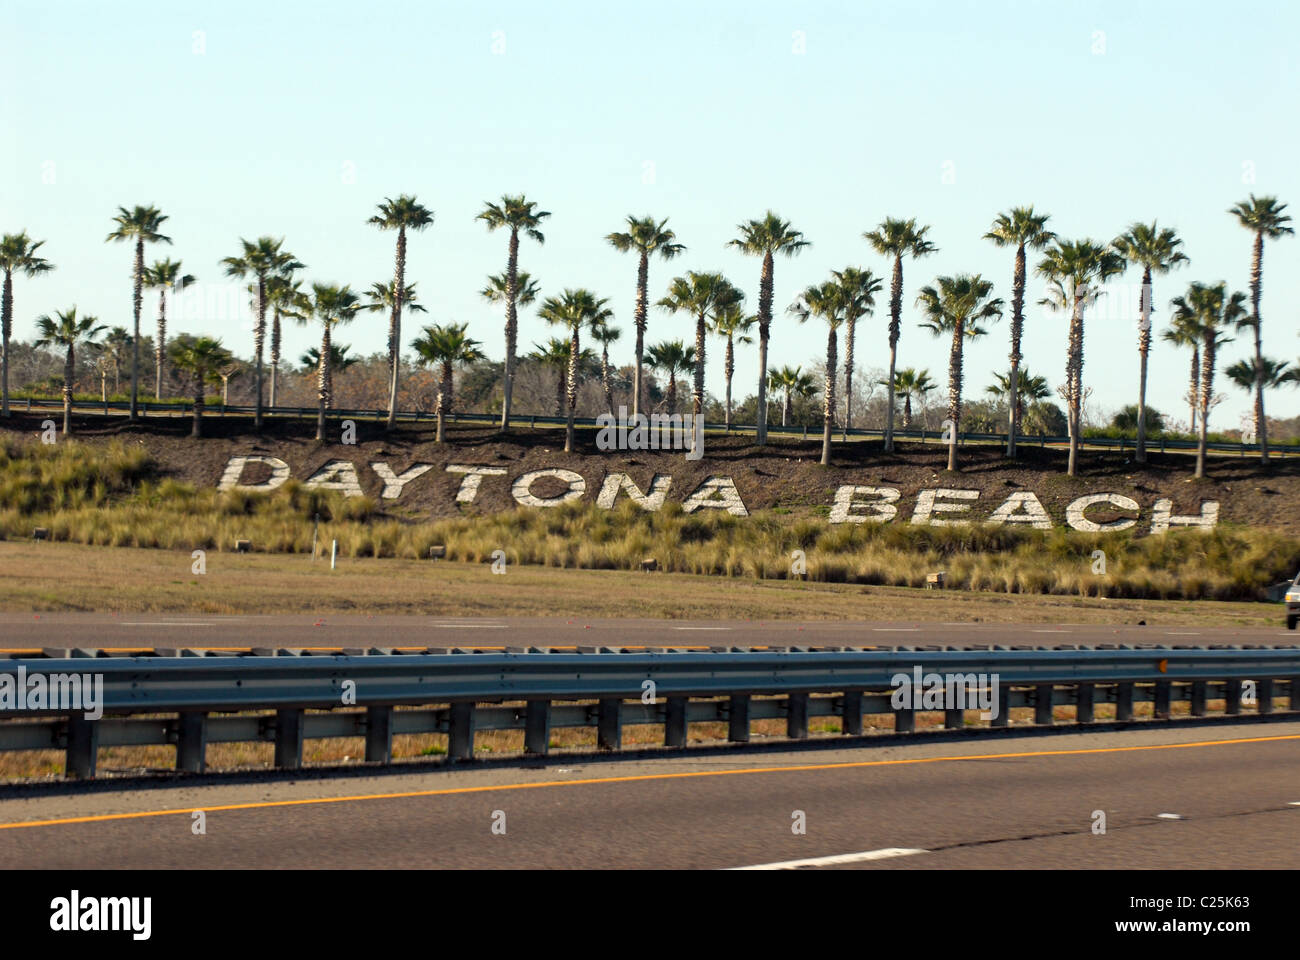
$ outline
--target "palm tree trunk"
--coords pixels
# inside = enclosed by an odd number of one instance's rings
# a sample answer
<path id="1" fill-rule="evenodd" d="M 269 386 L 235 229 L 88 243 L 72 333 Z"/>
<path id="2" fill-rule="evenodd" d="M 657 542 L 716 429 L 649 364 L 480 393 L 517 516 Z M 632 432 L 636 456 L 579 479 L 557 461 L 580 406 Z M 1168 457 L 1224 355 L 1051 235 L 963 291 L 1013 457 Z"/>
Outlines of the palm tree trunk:
<path id="1" fill-rule="evenodd" d="M 325 428 L 325 414 L 327 405 L 330 399 L 330 362 L 331 332 L 330 327 L 326 325 L 323 333 L 318 372 L 318 417 L 316 438 L 319 442 L 324 440 Z"/>
<path id="2" fill-rule="evenodd" d="M 843 437 L 847 441 L 847 431 L 852 428 L 852 382 L 855 348 L 855 337 L 856 317 L 850 317 L 847 322 L 845 348 L 845 416 L 843 428 Z"/>
<path id="3" fill-rule="evenodd" d="M 9 348 L 12 326 L 13 298 L 12 287 L 12 270 L 6 270 L 4 274 L 3 292 L 0 296 L 0 417 L 9 417 Z"/>
<path id="4" fill-rule="evenodd" d="M 444 434 L 445 414 L 451 405 L 453 384 L 452 365 L 450 361 L 444 360 L 442 366 L 442 376 L 436 404 L 437 423 L 436 442 L 440 443 L 444 442 Z"/>
<path id="5" fill-rule="evenodd" d="M 162 391 L 165 357 L 166 319 L 166 288 L 161 286 L 160 291 L 159 311 L 157 321 L 157 340 L 155 346 L 155 356 L 156 376 L 155 397 L 157 401 L 162 399 Z"/>
<path id="6" fill-rule="evenodd" d="M 1137 443 L 1135 460 L 1140 463 L 1146 462 L 1146 399 L 1148 372 L 1148 360 L 1151 338 L 1151 325 L 1152 283 L 1151 270 L 1148 266 L 1144 271 L 1143 284 L 1141 294 L 1141 311 L 1138 348 L 1140 356 L 1139 383 L 1139 398 L 1137 422 Z"/>
<path id="7" fill-rule="evenodd" d="M 705 361 L 706 335 L 706 316 L 702 310 L 697 319 L 695 338 L 695 346 L 696 352 L 693 389 L 693 413 L 697 415 L 701 414 L 703 406 Z"/>
<path id="8" fill-rule="evenodd" d="M 201 425 L 204 402 L 206 371 L 200 367 L 195 369 L 195 386 L 192 428 L 191 437 L 196 438 L 201 438 Z"/>
<path id="9" fill-rule="evenodd" d="M 734 371 L 734 353 L 733 334 L 728 334 L 725 353 L 724 368 L 726 383 L 726 431 L 730 432 L 732 419 L 732 379 Z"/>
<path id="10" fill-rule="evenodd" d="M 392 429 L 395 423 L 397 406 L 401 343 L 401 314 L 404 298 L 404 274 L 407 242 L 404 225 L 399 227 L 397 243 L 392 312 L 390 319 L 390 342 L 389 347 L 391 372 L 389 407 L 386 429 Z"/>
<path id="11" fill-rule="evenodd" d="M 787 427 L 789 418 L 792 413 L 792 395 L 791 388 L 787 386 L 784 392 L 784 400 L 782 410 L 782 426 Z"/>
<path id="12" fill-rule="evenodd" d="M 831 447 L 835 408 L 836 371 L 838 362 L 837 351 L 837 328 L 831 324 L 828 335 L 827 348 L 827 363 L 824 387 L 823 414 L 824 423 L 821 464 L 828 467 L 831 462 Z"/>
<path id="13" fill-rule="evenodd" d="M 639 259 L 637 288 L 635 308 L 635 359 L 633 391 L 633 417 L 634 423 L 640 411 L 645 387 L 643 372 L 644 339 L 647 327 L 648 285 L 648 251 L 643 250 Z"/>
<path id="14" fill-rule="evenodd" d="M 129 419 L 135 422 L 138 418 L 137 408 L 138 376 L 140 362 L 139 349 L 144 261 L 144 239 L 137 237 L 133 270 L 133 329 L 131 385 L 131 394 L 129 412 Z"/>
<path id="15" fill-rule="evenodd" d="M 263 407 L 263 349 L 266 331 L 266 289 L 265 277 L 259 273 L 257 284 L 257 313 L 255 329 L 255 421 L 254 426 L 256 433 L 262 430 Z"/>
<path id="16" fill-rule="evenodd" d="M 670 378 L 666 399 L 667 413 L 670 415 L 675 412 L 677 387 L 676 374 L 676 367 L 669 368 Z"/>
<path id="17" fill-rule="evenodd" d="M 602 383 L 606 398 L 607 406 L 612 417 L 614 413 L 614 404 L 612 388 L 612 381 L 609 363 L 608 352 L 608 344 L 604 343 L 602 347 L 601 369 Z"/>
<path id="18" fill-rule="evenodd" d="M 101 377 L 101 401 L 105 403 L 107 402 L 107 371 L 104 367 L 100 369 Z"/>
<path id="19" fill-rule="evenodd" d="M 1017 455 L 1016 446 L 1016 439 L 1020 426 L 1020 406 L 1018 398 L 1018 376 L 1021 359 L 1021 345 L 1023 330 L 1024 315 L 1023 311 L 1026 280 L 1026 259 L 1025 246 L 1022 242 L 1017 249 L 1013 278 L 1013 285 L 1010 364 L 1009 407 L 1010 418 L 1007 448 L 1007 456 L 1014 459 Z"/>
<path id="20" fill-rule="evenodd" d="M 505 337 L 506 345 L 506 354 L 504 364 L 504 391 L 502 417 L 500 430 L 504 431 L 509 427 L 513 381 L 516 366 L 515 357 L 517 330 L 517 316 L 516 299 L 518 290 L 517 271 L 518 237 L 517 228 L 512 228 L 508 249 L 507 278 L 507 313 Z"/>
<path id="21" fill-rule="evenodd" d="M 1199 394 L 1200 418 L 1195 476 L 1199 478 L 1204 477 L 1207 451 L 1208 415 L 1213 383 L 1215 359 L 1215 344 L 1219 333 L 1212 328 L 1207 332 L 1202 356 L 1201 380 Z"/>
<path id="22" fill-rule="evenodd" d="M 1191 365 L 1189 393 L 1190 415 L 1190 430 L 1194 435 L 1197 429 L 1199 400 L 1198 398 L 1200 370 L 1200 355 L 1199 346 L 1194 344 Z"/>
<path id="23" fill-rule="evenodd" d="M 577 368 L 581 358 L 580 351 L 580 340 L 579 327 L 574 325 L 571 334 L 567 382 L 567 415 L 565 453 L 573 452 L 575 426 L 574 425 L 578 390 L 578 375 Z"/>
<path id="24" fill-rule="evenodd" d="M 269 396 L 269 406 L 273 411 L 277 405 L 278 366 L 280 358 L 282 333 L 281 312 L 277 306 L 272 312 L 272 319 L 270 345 L 270 373 Z"/>
<path id="25" fill-rule="evenodd" d="M 950 352 L 949 389 L 949 418 L 952 422 L 951 427 L 947 469 L 954 472 L 958 470 L 958 444 L 961 415 L 961 400 L 963 385 L 963 338 L 967 323 L 963 320 L 954 327 L 953 340 Z"/>
<path id="26" fill-rule="evenodd" d="M 1268 463 L 1267 426 L 1264 405 L 1264 370 L 1262 352 L 1262 325 L 1259 309 L 1262 290 L 1262 272 L 1263 238 L 1262 232 L 1256 232 L 1250 281 L 1251 285 L 1252 313 L 1254 337 L 1256 379 L 1255 390 L 1254 416 L 1256 423 L 1256 440 L 1260 448 L 1260 463 Z"/>
<path id="27" fill-rule="evenodd" d="M 1069 441 L 1069 448 L 1067 472 L 1068 476 L 1076 476 L 1081 417 L 1083 346 L 1083 306 L 1081 297 L 1075 293 L 1069 336 L 1067 371 L 1066 370 Z"/>
<path id="28" fill-rule="evenodd" d="M 773 257 L 770 250 L 765 253 L 761 270 L 758 314 L 759 330 L 759 370 L 758 393 L 756 416 L 756 445 L 761 446 L 766 445 L 767 433 L 767 359 L 773 295 Z"/>
<path id="29" fill-rule="evenodd" d="M 904 406 L 903 429 L 910 429 L 912 417 L 911 393 L 909 391 L 904 393 Z"/>
<path id="30" fill-rule="evenodd" d="M 74 346 L 70 342 L 67 347 L 65 361 L 63 395 L 63 434 L 66 436 L 70 434 L 70 415 L 73 396 L 73 380 L 75 363 Z"/>
<path id="31" fill-rule="evenodd" d="M 897 345 L 901 331 L 901 305 L 903 278 L 902 254 L 898 253 L 895 258 L 891 283 L 891 301 L 890 305 L 891 317 L 889 328 L 890 357 L 887 384 L 888 395 L 887 402 L 887 423 L 883 448 L 887 453 L 894 450 L 894 424 L 896 399 L 895 384 Z"/>

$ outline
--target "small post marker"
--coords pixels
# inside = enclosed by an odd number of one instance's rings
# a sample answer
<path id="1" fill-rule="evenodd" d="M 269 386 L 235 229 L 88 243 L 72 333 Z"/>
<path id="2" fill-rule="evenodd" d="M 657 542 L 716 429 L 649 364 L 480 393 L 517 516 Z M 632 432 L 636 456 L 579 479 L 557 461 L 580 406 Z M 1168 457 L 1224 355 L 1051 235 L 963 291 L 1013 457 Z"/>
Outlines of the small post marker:
<path id="1" fill-rule="evenodd" d="M 336 566 L 337 550 L 337 539 L 332 540 L 331 555 L 331 570 L 334 570 Z"/>

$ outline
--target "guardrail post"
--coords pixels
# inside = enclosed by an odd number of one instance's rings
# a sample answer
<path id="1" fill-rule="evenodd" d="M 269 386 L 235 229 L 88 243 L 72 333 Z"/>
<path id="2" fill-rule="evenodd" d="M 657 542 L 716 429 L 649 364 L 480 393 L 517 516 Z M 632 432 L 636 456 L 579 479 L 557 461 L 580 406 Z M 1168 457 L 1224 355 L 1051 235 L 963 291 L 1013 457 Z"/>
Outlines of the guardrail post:
<path id="1" fill-rule="evenodd" d="M 1271 714 L 1273 711 L 1273 690 L 1274 684 L 1271 678 L 1261 679 L 1257 681 L 1257 689 L 1258 705 L 1257 710 L 1259 714 Z"/>
<path id="2" fill-rule="evenodd" d="M 177 744 L 176 769 L 183 772 L 202 773 L 206 767 L 206 713 L 194 711 L 184 711 L 179 714 L 177 730 Z"/>
<path id="3" fill-rule="evenodd" d="M 279 769 L 299 769 L 302 763 L 303 743 L 303 711 L 299 709 L 279 709 L 276 714 L 274 758 L 275 767 Z"/>
<path id="4" fill-rule="evenodd" d="M 788 695 L 787 700 L 787 737 L 791 739 L 805 739 L 808 735 L 808 693 L 795 692 Z"/>
<path id="5" fill-rule="evenodd" d="M 1094 683 L 1078 683 L 1076 694 L 1076 723 L 1092 723 L 1094 719 L 1095 687 Z"/>
<path id="6" fill-rule="evenodd" d="M 472 759 L 474 743 L 475 703 L 461 701 L 450 704 L 450 718 L 448 738 L 448 761 L 466 761 Z"/>
<path id="7" fill-rule="evenodd" d="M 1200 717 L 1206 715 L 1207 687 L 1206 681 L 1198 680 L 1191 683 L 1190 700 L 1190 716 Z"/>
<path id="8" fill-rule="evenodd" d="M 1157 719 L 1168 719 L 1171 711 L 1171 681 L 1162 680 L 1155 683 L 1153 708 L 1153 716 Z"/>
<path id="9" fill-rule="evenodd" d="M 844 692 L 842 712 L 842 734 L 857 736 L 862 734 L 863 696 L 863 690 L 850 690 Z"/>
<path id="10" fill-rule="evenodd" d="M 687 743 L 687 697 L 668 697 L 666 708 L 665 737 L 665 747 L 685 747 Z"/>
<path id="11" fill-rule="evenodd" d="M 620 699 L 603 699 L 599 701 L 597 730 L 598 736 L 598 748 L 607 751 L 616 751 L 621 749 L 621 707 L 622 703 Z"/>
<path id="12" fill-rule="evenodd" d="M 525 752 L 534 755 L 546 755 L 549 749 L 550 729 L 550 711 L 551 705 L 549 700 L 530 700 L 526 702 L 525 719 Z"/>
<path id="13" fill-rule="evenodd" d="M 1011 688 L 1004 684 L 1000 684 L 998 690 L 998 714 L 990 719 L 990 727 L 1006 727 L 1009 723 Z"/>
<path id="14" fill-rule="evenodd" d="M 1050 684 L 1040 684 L 1035 687 L 1035 724 L 1042 725 L 1051 725 L 1053 720 L 1054 685 Z"/>
<path id="15" fill-rule="evenodd" d="M 95 777 L 99 736 L 99 726 L 97 721 L 89 720 L 80 715 L 71 715 L 68 720 L 65 768 L 65 776 L 74 779 L 90 779 Z"/>
<path id="16" fill-rule="evenodd" d="M 1225 682 L 1224 698 L 1225 700 L 1225 715 L 1238 715 L 1241 711 L 1241 680 L 1230 679 Z"/>
<path id="17" fill-rule="evenodd" d="M 728 739 L 732 742 L 748 742 L 750 738 L 750 694 L 733 694 L 730 698 L 728 712 Z"/>
<path id="18" fill-rule="evenodd" d="M 392 758 L 392 722 L 393 708 L 389 705 L 372 705 L 367 708 L 366 717 L 365 758 L 366 762 L 390 763 Z"/>
<path id="19" fill-rule="evenodd" d="M 947 729 L 962 729 L 964 726 L 964 709 L 951 708 L 944 711 L 944 727 Z"/>
<path id="20" fill-rule="evenodd" d="M 1120 682 L 1115 685 L 1115 719 L 1119 722 L 1131 721 L 1133 716 L 1133 708 L 1134 686 L 1132 682 Z"/>
<path id="21" fill-rule="evenodd" d="M 915 729 L 915 711 L 911 707 L 907 708 L 895 709 L 894 713 L 895 721 L 894 728 L 895 732 L 913 732 Z"/>
<path id="22" fill-rule="evenodd" d="M 1292 712 L 1300 712 L 1300 677 L 1296 677 L 1291 679 L 1289 687 L 1290 692 L 1289 703 L 1289 710 Z"/>

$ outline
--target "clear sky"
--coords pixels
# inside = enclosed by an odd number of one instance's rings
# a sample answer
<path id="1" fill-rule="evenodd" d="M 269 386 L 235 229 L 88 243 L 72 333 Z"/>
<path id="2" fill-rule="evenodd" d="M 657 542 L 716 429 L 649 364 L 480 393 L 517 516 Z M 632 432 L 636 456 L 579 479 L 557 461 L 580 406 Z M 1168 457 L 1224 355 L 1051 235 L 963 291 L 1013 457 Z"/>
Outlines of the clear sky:
<path id="1" fill-rule="evenodd" d="M 75 304 L 112 324 L 130 326 L 129 247 L 104 242 L 118 205 L 157 204 L 175 244 L 146 252 L 180 259 L 202 281 L 223 282 L 217 261 L 238 251 L 238 238 L 273 234 L 310 267 L 306 278 L 363 287 L 392 275 L 393 236 L 364 225 L 382 197 L 411 192 L 437 213 L 434 227 L 410 241 L 409 270 L 434 321 L 467 321 L 493 357 L 504 353 L 500 313 L 476 296 L 486 274 L 504 269 L 506 237 L 473 220 L 486 200 L 522 191 L 552 213 L 543 247 L 524 240 L 520 264 L 540 279 L 544 294 L 583 285 L 610 299 L 629 354 L 636 263 L 603 242 L 628 214 L 668 216 L 688 254 L 651 268 L 652 295 L 685 269 L 722 270 L 756 301 L 759 263 L 725 248 L 738 223 L 773 208 L 813 243 L 799 258 L 777 262 L 772 361 L 812 363 L 825 349 L 822 327 L 801 328 L 783 312 L 801 288 L 850 263 L 886 276 L 886 295 L 857 338 L 863 366 L 885 366 L 888 266 L 860 236 L 888 214 L 930 223 L 939 254 L 907 265 L 901 365 L 924 366 L 945 383 L 947 347 L 916 327 L 915 290 L 941 273 L 983 272 L 1009 300 L 1012 255 L 981 239 L 997 211 L 1032 202 L 1063 236 L 1109 240 L 1135 219 L 1158 219 L 1182 235 L 1192 265 L 1156 281 L 1157 332 L 1168 322 L 1167 300 L 1195 279 L 1247 289 L 1251 237 L 1224 211 L 1251 192 L 1278 195 L 1300 220 L 1300 53 L 1295 51 L 1300 5 L 1287 0 L 1034 2 L 1030 0 L 802 2 L 359 2 L 86 2 L 7 0 L 0 7 L 0 231 L 29 230 L 58 271 L 17 285 L 15 336 L 31 338 L 36 315 Z M 1136 323 L 1120 294 L 1088 321 L 1085 381 L 1106 410 L 1137 400 Z M 1267 247 L 1263 307 L 1266 354 L 1294 362 L 1300 351 L 1300 237 Z M 1029 368 L 1062 382 L 1067 320 L 1032 307 L 1023 348 Z M 1149 403 L 1184 420 L 1188 357 L 1156 339 Z M 249 320 L 197 308 L 171 329 L 218 335 L 240 353 L 252 352 Z M 1006 367 L 1006 320 L 968 353 L 968 396 Z M 369 313 L 339 336 L 360 354 L 384 349 L 386 318 Z M 1212 428 L 1238 427 L 1246 396 L 1225 383 L 1230 399 L 1212 415 Z M 649 339 L 692 335 L 690 321 L 653 311 Z M 758 363 L 753 347 L 738 356 L 737 398 L 752 391 Z M 521 318 L 521 353 L 550 333 L 531 311 Z M 1300 390 L 1273 394 L 1272 416 L 1300 414 Z M 297 327 L 287 333 L 285 354 L 294 358 L 318 337 Z M 721 362 L 709 364 L 708 389 L 721 394 Z M 1223 365 L 1248 353 L 1245 339 L 1228 346 Z"/>

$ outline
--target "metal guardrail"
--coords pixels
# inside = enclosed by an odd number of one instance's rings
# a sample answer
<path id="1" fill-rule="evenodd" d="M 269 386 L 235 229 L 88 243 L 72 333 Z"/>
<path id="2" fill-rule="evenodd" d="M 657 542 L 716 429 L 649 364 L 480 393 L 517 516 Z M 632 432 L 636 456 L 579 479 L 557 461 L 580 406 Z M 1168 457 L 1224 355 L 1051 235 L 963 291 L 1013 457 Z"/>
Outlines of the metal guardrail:
<path id="1" fill-rule="evenodd" d="M 801 649 L 750 651 L 728 648 L 706 652 L 627 652 L 595 647 L 592 653 L 520 652 L 394 654 L 379 649 L 315 655 L 285 650 L 271 656 L 204 656 L 193 651 L 136 657 L 70 656 L 0 660 L 0 683 L 8 676 L 88 674 L 102 678 L 101 718 L 88 720 L 80 711 L 7 710 L 15 719 L 0 723 L 0 750 L 65 749 L 67 776 L 93 778 L 100 746 L 176 744 L 178 771 L 203 771 L 209 742 L 272 741 L 277 768 L 298 769 L 305 738 L 364 736 L 367 761 L 391 762 L 393 734 L 445 733 L 450 761 L 471 759 L 476 730 L 523 729 L 527 754 L 547 754 L 552 726 L 595 726 L 600 750 L 619 750 L 624 724 L 663 724 L 668 747 L 684 747 L 689 722 L 726 722 L 731 742 L 748 742 L 752 720 L 785 718 L 789 739 L 807 738 L 809 716 L 838 716 L 845 734 L 862 735 L 864 714 L 893 714 L 895 731 L 914 731 L 916 709 L 894 709 L 890 679 L 898 674 L 995 675 L 1002 707 L 989 726 L 1007 726 L 1009 708 L 1033 706 L 1036 724 L 1052 724 L 1052 706 L 1072 703 L 1079 723 L 1092 723 L 1095 702 L 1115 703 L 1117 722 L 1132 721 L 1134 701 L 1152 701 L 1155 715 L 1168 716 L 1172 700 L 1189 700 L 1193 717 L 1205 715 L 1207 699 L 1224 699 L 1226 714 L 1240 713 L 1243 681 L 1254 682 L 1260 714 L 1273 712 L 1276 680 L 1288 685 L 1290 712 L 1300 712 L 1300 648 L 1209 648 L 919 649 L 900 647 L 887 650 Z M 963 709 L 944 709 L 946 728 L 966 725 Z M 273 715 L 219 716 L 239 711 L 275 711 Z M 444 703 L 437 709 L 394 709 Z"/>
<path id="2" fill-rule="evenodd" d="M 172 403 L 139 403 L 138 408 L 144 416 L 167 413 L 177 416 L 192 416 L 193 401 L 179 401 Z M 73 412 L 103 414 L 129 411 L 130 403 L 125 401 L 73 402 Z M 1119 450 L 1136 449 L 1136 440 L 1127 438 L 1081 437 L 1079 446 Z M 1199 444 L 1195 441 L 1156 437 L 1148 437 L 1147 446 L 1150 451 L 1195 451 Z M 327 411 L 329 418 L 387 420 L 387 410 L 344 409 L 332 408 Z M 531 427 L 564 427 L 568 418 L 536 415 L 511 415 L 511 425 L 526 424 Z M 318 407 L 264 407 L 263 415 L 269 417 L 316 418 Z M 1042 447 L 1068 445 L 1069 436 L 1017 435 L 1017 444 Z M 1245 455 L 1259 452 L 1259 444 L 1207 442 L 1207 451 Z M 461 412 L 447 414 L 446 419 L 453 423 L 500 423 L 500 414 Z M 854 438 L 884 438 L 884 428 L 837 428 L 833 431 L 833 439 Z M 781 426 L 768 424 L 769 435 L 817 437 L 822 429 L 797 426 Z M 958 432 L 958 443 L 1007 443 L 1007 434 Z M 256 411 L 253 405 L 204 405 L 208 415 L 252 415 Z M 940 431 L 894 429 L 895 438 L 942 442 Z M 62 410 L 60 400 L 43 401 L 19 398 L 11 400 L 11 408 L 25 402 L 24 412 L 32 412 L 34 401 L 38 409 Z M 754 433 L 756 425 L 705 423 L 706 432 Z M 396 420 L 411 422 L 432 421 L 436 419 L 434 412 L 398 410 Z M 1271 443 L 1268 451 L 1279 456 L 1300 455 L 1300 445 Z M 595 428 L 596 418 L 575 418 L 575 426 Z"/>

